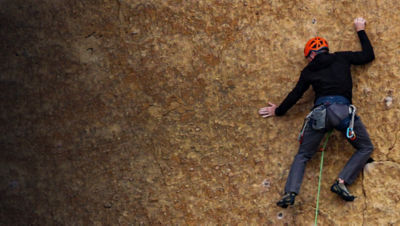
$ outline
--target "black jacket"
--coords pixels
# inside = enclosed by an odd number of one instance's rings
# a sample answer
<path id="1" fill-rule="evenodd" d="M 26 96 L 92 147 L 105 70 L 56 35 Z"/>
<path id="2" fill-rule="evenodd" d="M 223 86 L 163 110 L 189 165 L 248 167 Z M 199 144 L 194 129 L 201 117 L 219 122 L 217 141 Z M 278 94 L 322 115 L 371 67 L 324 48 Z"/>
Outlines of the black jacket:
<path id="1" fill-rule="evenodd" d="M 352 101 L 352 79 L 350 69 L 351 64 L 358 65 L 368 63 L 374 59 L 374 54 L 372 46 L 364 30 L 357 32 L 361 43 L 362 51 L 356 52 L 336 52 L 332 54 L 326 53 L 318 54 L 302 71 L 299 79 L 296 85 L 280 105 L 275 111 L 276 116 L 282 116 L 299 100 L 311 84 L 315 93 L 315 100 L 322 96 L 333 95 L 340 95 L 345 97 Z"/>

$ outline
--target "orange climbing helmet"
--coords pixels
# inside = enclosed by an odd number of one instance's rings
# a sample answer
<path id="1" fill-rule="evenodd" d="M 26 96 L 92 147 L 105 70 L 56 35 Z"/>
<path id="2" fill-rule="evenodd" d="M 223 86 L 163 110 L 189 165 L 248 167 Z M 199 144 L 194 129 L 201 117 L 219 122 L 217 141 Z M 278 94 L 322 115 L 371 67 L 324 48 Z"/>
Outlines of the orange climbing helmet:
<path id="1" fill-rule="evenodd" d="M 317 52 L 321 50 L 327 50 L 329 51 L 328 43 L 327 42 L 324 38 L 320 37 L 316 37 L 311 39 L 306 43 L 304 50 L 304 54 L 306 58 L 310 55 L 311 52 Z"/>

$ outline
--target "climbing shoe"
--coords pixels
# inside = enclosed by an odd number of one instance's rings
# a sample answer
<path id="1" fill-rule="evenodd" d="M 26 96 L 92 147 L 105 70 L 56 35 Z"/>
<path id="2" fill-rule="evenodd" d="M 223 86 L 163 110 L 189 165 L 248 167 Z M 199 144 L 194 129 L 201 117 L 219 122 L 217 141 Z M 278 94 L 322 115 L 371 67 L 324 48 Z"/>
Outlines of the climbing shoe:
<path id="1" fill-rule="evenodd" d="M 355 196 L 351 195 L 349 191 L 347 189 L 344 183 L 339 183 L 339 181 L 336 181 L 331 187 L 331 191 L 339 195 L 340 197 L 346 201 L 353 201 L 355 198 Z"/>
<path id="2" fill-rule="evenodd" d="M 288 193 L 285 193 L 280 201 L 277 202 L 277 205 L 283 208 L 287 208 L 289 204 L 290 205 L 293 205 L 295 201 L 296 193 L 292 192 Z"/>

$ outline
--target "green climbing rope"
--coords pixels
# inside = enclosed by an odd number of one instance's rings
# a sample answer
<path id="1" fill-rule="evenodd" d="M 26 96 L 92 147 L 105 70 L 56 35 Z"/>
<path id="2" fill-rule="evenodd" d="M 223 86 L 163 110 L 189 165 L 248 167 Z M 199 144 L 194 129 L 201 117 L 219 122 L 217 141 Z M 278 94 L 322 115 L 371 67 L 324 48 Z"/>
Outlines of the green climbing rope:
<path id="1" fill-rule="evenodd" d="M 333 131 L 332 129 L 328 134 L 325 140 L 321 150 L 322 152 L 321 156 L 320 169 L 319 176 L 318 189 L 316 205 L 315 220 L 315 226 L 317 225 L 317 221 L 319 210 L 319 199 L 321 183 L 322 173 L 323 166 L 324 152 L 329 139 Z"/>

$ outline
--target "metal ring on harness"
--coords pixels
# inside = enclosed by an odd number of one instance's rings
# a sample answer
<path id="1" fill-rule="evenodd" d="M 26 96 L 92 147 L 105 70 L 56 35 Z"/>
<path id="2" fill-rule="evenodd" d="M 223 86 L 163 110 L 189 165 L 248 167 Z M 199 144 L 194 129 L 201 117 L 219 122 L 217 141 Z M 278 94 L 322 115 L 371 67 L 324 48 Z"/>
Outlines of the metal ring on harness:
<path id="1" fill-rule="evenodd" d="M 354 130 L 353 132 L 353 128 L 347 128 L 347 130 L 346 135 L 348 139 L 352 140 L 352 141 L 356 139 L 356 136 Z"/>

